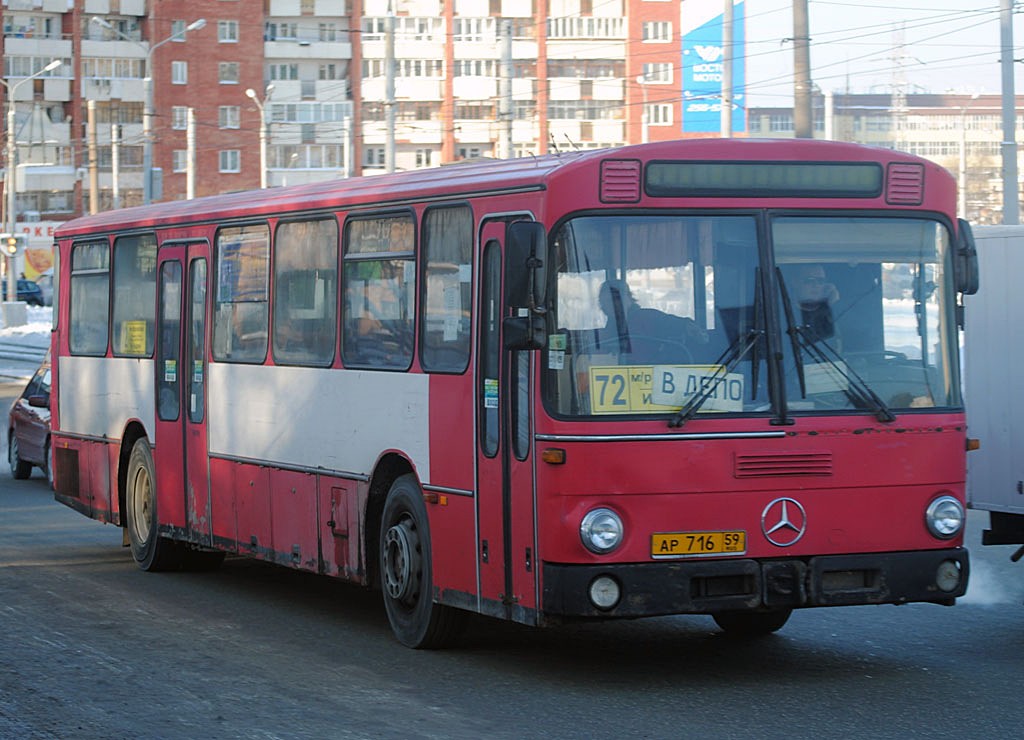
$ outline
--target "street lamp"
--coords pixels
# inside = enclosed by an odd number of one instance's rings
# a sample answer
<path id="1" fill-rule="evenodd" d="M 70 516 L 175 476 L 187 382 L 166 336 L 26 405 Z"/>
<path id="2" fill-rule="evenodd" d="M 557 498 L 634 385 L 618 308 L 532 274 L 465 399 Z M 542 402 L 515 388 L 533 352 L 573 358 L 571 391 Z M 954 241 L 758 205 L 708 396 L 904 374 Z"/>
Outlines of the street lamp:
<path id="1" fill-rule="evenodd" d="M 16 191 L 15 178 L 16 162 L 15 139 L 15 104 L 14 95 L 18 87 L 28 81 L 39 77 L 53 70 L 62 65 L 62 60 L 54 59 L 40 70 L 13 83 L 8 80 L 1 81 L 7 92 L 8 105 L 7 124 L 7 169 L 6 178 L 8 233 L 13 236 L 16 228 Z M 7 301 L 16 301 L 16 279 L 14 275 L 14 255 L 7 254 Z"/>
<path id="2" fill-rule="evenodd" d="M 245 90 L 246 96 L 253 100 L 259 110 L 260 118 L 259 140 L 260 146 L 260 188 L 264 190 L 267 186 L 267 148 L 268 126 L 265 113 L 264 103 L 269 100 L 272 92 L 274 88 L 274 84 L 269 84 L 265 89 L 263 101 L 259 99 L 254 89 L 250 88 Z"/>
<path id="3" fill-rule="evenodd" d="M 636 79 L 637 84 L 640 86 L 642 93 L 643 105 L 641 121 L 642 128 L 641 131 L 641 143 L 648 143 L 648 127 L 649 123 L 648 118 L 649 114 L 648 109 L 648 99 L 646 85 L 646 75 L 639 75 Z"/>
<path id="4" fill-rule="evenodd" d="M 90 21 L 126 40 L 134 43 L 145 51 L 144 89 L 145 105 L 143 115 L 143 203 L 149 205 L 152 201 L 152 191 L 153 187 L 152 176 L 152 119 L 154 114 L 152 74 L 151 75 L 152 56 L 156 49 L 169 42 L 182 38 L 190 31 L 199 30 L 206 25 L 205 19 L 201 18 L 189 24 L 174 34 L 154 44 L 148 46 L 125 34 L 104 19 L 94 15 Z"/>
<path id="5" fill-rule="evenodd" d="M 967 147 L 966 124 L 967 112 L 973 102 L 978 99 L 980 93 L 974 93 L 967 102 L 961 106 L 960 115 L 960 132 L 959 155 L 958 185 L 959 195 L 958 203 L 959 217 L 967 219 L 967 158 L 966 153 Z"/>

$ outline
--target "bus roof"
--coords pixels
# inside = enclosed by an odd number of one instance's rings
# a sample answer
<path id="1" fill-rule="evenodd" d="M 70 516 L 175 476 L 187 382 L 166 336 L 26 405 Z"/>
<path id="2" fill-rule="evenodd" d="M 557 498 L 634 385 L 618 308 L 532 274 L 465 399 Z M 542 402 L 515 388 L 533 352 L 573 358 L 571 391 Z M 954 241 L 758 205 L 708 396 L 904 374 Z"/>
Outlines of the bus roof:
<path id="1" fill-rule="evenodd" d="M 568 176 L 603 159 L 747 161 L 840 161 L 914 162 L 946 172 L 936 164 L 912 155 L 888 149 L 842 142 L 796 139 L 711 139 L 680 140 L 583 151 L 573 151 L 507 160 L 481 160 L 403 172 L 323 181 L 316 183 L 237 192 L 107 211 L 66 222 L 56 230 L 56 239 L 128 229 L 169 227 L 183 224 L 337 208 L 404 203 L 438 197 L 461 197 L 546 187 L 554 177 Z"/>

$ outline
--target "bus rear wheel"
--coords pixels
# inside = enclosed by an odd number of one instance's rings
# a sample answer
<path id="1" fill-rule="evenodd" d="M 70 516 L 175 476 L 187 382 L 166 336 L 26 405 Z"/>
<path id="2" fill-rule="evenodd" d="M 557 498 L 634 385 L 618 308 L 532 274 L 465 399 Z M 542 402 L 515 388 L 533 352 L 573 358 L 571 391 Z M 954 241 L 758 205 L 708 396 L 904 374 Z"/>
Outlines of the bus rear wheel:
<path id="1" fill-rule="evenodd" d="M 402 644 L 412 648 L 427 649 L 445 647 L 456 637 L 464 622 L 465 613 L 433 602 L 431 544 L 427 514 L 421 490 L 413 475 L 409 474 L 398 478 L 390 488 L 384 507 L 380 530 L 379 563 L 385 608 L 393 633 Z"/>
<path id="2" fill-rule="evenodd" d="M 726 634 L 742 637 L 752 637 L 763 636 L 777 631 L 785 625 L 792 613 L 792 609 L 776 609 L 767 611 L 745 611 L 719 612 L 712 615 L 715 622 Z"/>
<path id="3" fill-rule="evenodd" d="M 162 571 L 179 569 L 182 563 L 182 550 L 178 543 L 159 536 L 158 529 L 156 484 L 155 469 L 148 441 L 143 437 L 135 442 L 129 460 L 127 478 L 126 505 L 126 523 L 132 556 L 139 568 L 145 571 Z"/>

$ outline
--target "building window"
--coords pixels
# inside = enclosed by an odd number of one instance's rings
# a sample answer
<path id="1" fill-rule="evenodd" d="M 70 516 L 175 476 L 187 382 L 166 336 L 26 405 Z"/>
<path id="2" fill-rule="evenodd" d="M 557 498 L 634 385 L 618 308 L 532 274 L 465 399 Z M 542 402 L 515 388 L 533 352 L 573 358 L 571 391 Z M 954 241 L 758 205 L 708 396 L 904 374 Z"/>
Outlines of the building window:
<path id="1" fill-rule="evenodd" d="M 333 42 L 337 41 L 337 28 L 335 23 L 318 23 L 318 39 L 322 42 Z"/>
<path id="2" fill-rule="evenodd" d="M 240 106 L 220 106 L 218 119 L 219 121 L 219 128 L 224 129 L 236 129 L 240 128 Z"/>
<path id="3" fill-rule="evenodd" d="M 172 155 L 172 171 L 178 173 L 187 171 L 188 155 L 187 150 L 173 150 Z"/>
<path id="4" fill-rule="evenodd" d="M 238 43 L 239 22 L 235 20 L 220 20 L 218 23 L 218 41 L 221 43 Z"/>
<path id="5" fill-rule="evenodd" d="M 171 37 L 174 42 L 185 42 L 186 30 L 187 25 L 185 20 L 181 19 L 175 19 L 171 21 Z"/>
<path id="6" fill-rule="evenodd" d="M 298 80 L 298 64 L 271 64 L 268 68 L 269 76 L 270 80 Z"/>
<path id="7" fill-rule="evenodd" d="M 219 171 L 223 173 L 236 173 L 240 172 L 240 150 L 223 150 L 219 152 Z"/>
<path id="8" fill-rule="evenodd" d="M 188 83 L 188 63 L 185 61 L 172 61 L 171 66 L 171 80 L 172 84 L 183 85 Z"/>
<path id="9" fill-rule="evenodd" d="M 385 149 L 382 147 L 364 147 L 363 152 L 364 166 L 373 167 L 382 167 L 386 164 L 385 159 Z"/>
<path id="10" fill-rule="evenodd" d="M 657 42 L 659 43 L 671 41 L 672 29 L 672 23 L 669 21 L 645 21 L 642 28 L 643 42 Z"/>
<path id="11" fill-rule="evenodd" d="M 320 64 L 318 70 L 318 80 L 334 80 L 341 79 L 337 65 L 333 63 L 326 63 L 324 64 Z"/>
<path id="12" fill-rule="evenodd" d="M 188 106 L 172 106 L 172 119 L 171 128 L 175 130 L 183 130 L 187 129 L 188 119 Z"/>
<path id="13" fill-rule="evenodd" d="M 652 104 L 647 106 L 647 120 L 650 125 L 671 125 L 673 122 L 673 110 L 671 104 Z"/>
<path id="14" fill-rule="evenodd" d="M 673 65 L 670 63 L 651 63 L 643 65 L 643 76 L 646 84 L 664 84 L 671 83 L 673 78 Z"/>
<path id="15" fill-rule="evenodd" d="M 238 84 L 240 74 L 239 63 L 235 62 L 221 62 L 218 66 L 218 80 L 220 84 Z"/>
<path id="16" fill-rule="evenodd" d="M 432 150 L 428 148 L 429 149 L 417 149 L 415 153 L 416 167 L 430 167 L 432 164 Z"/>

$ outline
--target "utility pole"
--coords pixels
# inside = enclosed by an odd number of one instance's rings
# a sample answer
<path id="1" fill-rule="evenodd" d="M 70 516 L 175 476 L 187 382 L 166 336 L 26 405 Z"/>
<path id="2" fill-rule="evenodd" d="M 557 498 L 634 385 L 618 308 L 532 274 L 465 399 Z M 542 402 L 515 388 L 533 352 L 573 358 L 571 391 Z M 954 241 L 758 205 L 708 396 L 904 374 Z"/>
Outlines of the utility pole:
<path id="1" fill-rule="evenodd" d="M 722 36 L 723 68 L 721 96 L 720 134 L 722 138 L 732 138 L 732 113 L 733 101 L 732 97 L 733 79 L 733 46 L 734 12 L 733 0 L 724 0 L 723 25 Z"/>
<path id="2" fill-rule="evenodd" d="M 395 46 L 395 37 L 396 19 L 392 4 L 393 0 L 389 0 L 386 21 L 387 21 L 385 41 L 385 108 L 386 124 L 385 171 L 391 173 L 395 171 L 395 79 L 396 75 Z"/>
<path id="3" fill-rule="evenodd" d="M 1013 0 L 1000 0 L 1002 105 L 1002 118 L 1003 140 L 1001 145 L 1003 188 L 1003 224 L 1012 225 L 1019 225 L 1019 197 L 1017 151 L 1015 136 L 1015 108 L 1013 27 Z"/>
<path id="4" fill-rule="evenodd" d="M 195 115 L 194 108 L 189 107 L 187 111 L 186 146 L 186 155 L 187 159 L 186 174 L 186 199 L 193 199 L 195 195 L 196 155 L 196 143 L 195 139 L 196 133 Z"/>
<path id="5" fill-rule="evenodd" d="M 120 125 L 112 122 L 111 127 L 111 166 L 112 188 L 112 209 L 120 209 L 119 165 Z"/>
<path id="6" fill-rule="evenodd" d="M 97 150 L 96 105 L 95 101 L 90 99 L 87 103 L 87 139 L 89 187 L 89 214 L 96 214 L 99 209 L 99 184 Z"/>
<path id="7" fill-rule="evenodd" d="M 504 18 L 501 22 L 501 57 L 499 83 L 499 113 L 500 129 L 499 134 L 500 158 L 511 159 L 513 155 L 512 150 L 513 106 L 512 99 L 512 21 Z"/>
<path id="8" fill-rule="evenodd" d="M 810 74 L 808 0 L 793 0 L 793 14 L 794 30 L 793 34 L 794 54 L 794 107 L 793 111 L 794 133 L 796 138 L 813 138 L 813 120 L 811 106 L 811 83 Z"/>

